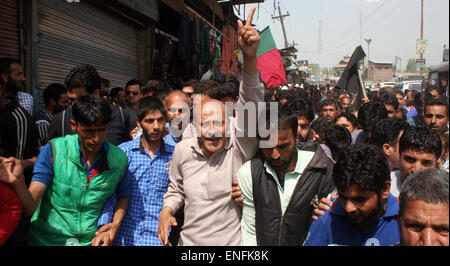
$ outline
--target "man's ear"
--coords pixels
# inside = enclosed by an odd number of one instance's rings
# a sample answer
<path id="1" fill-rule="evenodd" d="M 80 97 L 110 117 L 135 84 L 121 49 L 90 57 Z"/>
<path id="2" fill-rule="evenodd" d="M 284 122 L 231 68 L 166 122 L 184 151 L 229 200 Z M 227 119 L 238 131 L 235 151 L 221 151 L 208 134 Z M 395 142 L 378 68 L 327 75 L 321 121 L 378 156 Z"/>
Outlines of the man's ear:
<path id="1" fill-rule="evenodd" d="M 77 132 L 77 124 L 74 120 L 70 119 L 70 123 L 71 129 L 72 131 Z"/>
<path id="2" fill-rule="evenodd" d="M 56 106 L 56 102 L 57 103 L 55 99 L 50 99 L 49 106 L 53 106 L 52 107 Z"/>
<path id="3" fill-rule="evenodd" d="M 381 192 L 381 198 L 386 199 L 387 199 L 390 193 L 391 183 L 391 181 L 386 181 L 386 182 Z"/>
<path id="4" fill-rule="evenodd" d="M 390 156 L 391 153 L 390 148 L 391 146 L 389 144 L 385 143 L 384 145 L 383 143 L 382 149 L 384 154 L 388 156 Z"/>
<path id="5" fill-rule="evenodd" d="M 141 127 L 141 125 L 139 120 L 137 116 L 136 119 L 136 124 L 140 129 Z"/>
<path id="6" fill-rule="evenodd" d="M 1 76 L 0 76 L 3 81 L 3 82 L 7 82 L 9 79 L 8 75 L 6 74 L 1 74 Z"/>

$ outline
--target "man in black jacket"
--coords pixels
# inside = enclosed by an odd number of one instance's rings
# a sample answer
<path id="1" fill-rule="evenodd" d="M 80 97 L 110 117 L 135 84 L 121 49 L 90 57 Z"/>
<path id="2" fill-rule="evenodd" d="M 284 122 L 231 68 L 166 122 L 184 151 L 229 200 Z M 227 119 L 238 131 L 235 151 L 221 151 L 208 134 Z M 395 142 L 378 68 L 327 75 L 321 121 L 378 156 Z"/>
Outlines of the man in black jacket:
<path id="1" fill-rule="evenodd" d="M 243 195 L 243 211 L 241 223 L 242 239 L 242 245 L 277 246 L 301 246 L 311 225 L 313 209 L 318 200 L 326 196 L 333 190 L 332 177 L 333 162 L 327 156 L 320 146 L 313 143 L 296 145 L 297 128 L 297 116 L 290 110 L 285 107 L 278 107 L 278 142 L 274 148 L 261 148 L 259 155 L 241 167 L 236 176 Z M 265 117 L 270 117 L 268 111 Z"/>
<path id="2" fill-rule="evenodd" d="M 69 99 L 72 103 L 80 96 L 88 95 L 89 94 L 99 96 L 101 87 L 101 79 L 98 73 L 94 67 L 89 65 L 80 65 L 71 70 L 65 80 L 65 85 L 67 89 L 67 94 Z M 129 114 L 126 109 L 123 108 L 118 105 L 116 106 L 110 105 L 112 112 L 107 139 L 111 143 L 117 146 L 122 143 L 131 140 L 130 133 L 131 129 L 129 119 Z M 70 120 L 73 119 L 72 114 L 72 105 L 64 111 L 55 115 L 55 118 L 50 125 L 48 135 L 48 140 L 55 138 L 76 133 L 71 130 L 70 124 Z"/>

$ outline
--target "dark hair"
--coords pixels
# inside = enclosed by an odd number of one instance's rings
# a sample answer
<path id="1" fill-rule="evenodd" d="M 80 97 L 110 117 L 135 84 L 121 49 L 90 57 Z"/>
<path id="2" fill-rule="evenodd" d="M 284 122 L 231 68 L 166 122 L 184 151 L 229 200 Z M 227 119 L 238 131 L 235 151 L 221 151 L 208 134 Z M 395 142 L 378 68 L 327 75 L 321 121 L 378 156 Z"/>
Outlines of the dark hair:
<path id="1" fill-rule="evenodd" d="M 200 94 L 207 95 L 209 96 L 214 89 L 218 88 L 220 84 L 216 81 L 212 80 L 206 80 L 204 81 L 200 81 L 194 88 L 194 94 Z"/>
<path id="2" fill-rule="evenodd" d="M 101 77 L 101 84 L 103 84 L 107 89 L 110 85 L 110 81 L 108 79 Z"/>
<path id="3" fill-rule="evenodd" d="M 426 92 L 429 92 L 430 93 L 435 90 L 437 91 L 439 95 L 443 95 L 443 93 L 442 89 L 438 86 L 434 85 L 431 85 L 426 88 Z"/>
<path id="4" fill-rule="evenodd" d="M 68 91 L 77 88 L 84 88 L 88 94 L 93 94 L 97 89 L 100 93 L 101 85 L 101 80 L 99 75 L 97 71 L 93 66 L 89 65 L 79 65 L 72 69 L 66 77 L 65 80 L 65 85 Z"/>
<path id="5" fill-rule="evenodd" d="M 371 191 L 379 194 L 384 187 L 386 182 L 390 180 L 390 172 L 387 160 L 379 148 L 369 145 L 354 144 L 347 147 L 341 155 L 339 159 L 336 163 L 333 170 L 333 182 L 338 191 L 345 191 L 353 185 L 357 185 L 363 190 Z"/>
<path id="6" fill-rule="evenodd" d="M 400 96 L 405 97 L 405 93 L 399 90 L 396 90 L 395 93 L 395 95 L 402 95 Z"/>
<path id="7" fill-rule="evenodd" d="M 359 108 L 357 106 L 353 105 L 349 106 L 346 110 L 346 112 L 353 114 L 354 112 L 358 113 L 359 112 Z M 359 121 L 358 124 L 359 126 Z"/>
<path id="8" fill-rule="evenodd" d="M 292 110 L 297 116 L 298 117 L 304 117 L 309 120 L 310 124 L 314 119 L 314 113 L 313 109 L 311 105 L 307 100 L 303 100 L 302 98 L 297 98 L 295 99 L 287 102 L 286 107 Z"/>
<path id="9" fill-rule="evenodd" d="M 318 134 L 325 134 L 326 130 L 326 128 L 331 124 L 323 117 L 317 117 L 311 124 L 311 128 Z"/>
<path id="10" fill-rule="evenodd" d="M 448 100 L 446 96 L 442 96 L 438 98 L 434 98 L 429 100 L 425 103 L 425 106 L 424 111 L 425 111 L 427 106 L 443 106 L 446 108 L 447 112 L 447 118 L 449 115 L 449 107 Z"/>
<path id="11" fill-rule="evenodd" d="M 106 87 L 104 90 L 103 88 L 100 92 L 100 96 L 103 97 L 109 97 L 110 92 L 109 91 Z"/>
<path id="12" fill-rule="evenodd" d="M 9 76 L 11 73 L 11 65 L 15 63 L 18 64 L 20 64 L 20 61 L 14 58 L 8 57 L 1 57 L 0 60 L 0 75 L 3 74 L 5 74 Z"/>
<path id="13" fill-rule="evenodd" d="M 229 82 L 225 82 L 218 87 L 212 90 L 210 96 L 212 98 L 220 101 L 225 98 L 230 97 L 234 100 L 238 99 L 239 93 L 239 87 L 236 87 L 235 83 Z"/>
<path id="14" fill-rule="evenodd" d="M 387 118 L 377 122 L 372 132 L 371 139 L 370 137 L 369 143 L 374 145 L 381 149 L 386 143 L 392 146 L 396 145 L 398 141 L 398 138 L 401 132 L 407 129 L 409 125 L 406 121 L 399 118 Z"/>
<path id="15" fill-rule="evenodd" d="M 296 138 L 298 130 L 298 122 L 297 117 L 293 111 L 288 108 L 287 108 L 280 103 L 276 102 L 277 106 L 278 106 L 278 130 L 285 128 L 291 129 L 293 134 L 294 138 Z M 265 116 L 265 120 L 261 118 L 257 120 L 260 121 L 264 121 L 265 123 L 265 128 L 267 129 L 273 125 L 271 123 L 276 122 L 274 121 L 270 121 L 270 108 L 271 104 L 274 104 L 275 102 L 269 103 L 271 102 L 267 102 L 266 105 Z M 270 128 L 271 130 L 274 128 Z"/>
<path id="16" fill-rule="evenodd" d="M 377 122 L 388 117 L 388 114 L 386 108 L 383 103 L 377 102 L 370 102 L 361 106 L 361 107 L 358 113 L 358 121 L 362 129 L 367 133 L 368 133 L 373 130 L 374 127 Z"/>
<path id="17" fill-rule="evenodd" d="M 381 102 L 385 104 L 385 105 L 389 105 L 393 106 L 395 110 L 398 110 L 399 106 L 399 104 L 398 100 L 394 94 L 387 92 L 386 92 L 380 96 L 380 98 Z"/>
<path id="18" fill-rule="evenodd" d="M 279 101 L 284 100 L 284 99 L 288 101 L 288 102 L 293 100 L 297 98 L 297 94 L 296 91 L 292 90 L 281 90 L 280 92 L 276 94 L 276 100 Z"/>
<path id="19" fill-rule="evenodd" d="M 429 92 L 419 92 L 414 96 L 414 100 L 413 103 L 416 108 L 423 107 L 424 109 L 426 102 L 427 102 L 434 98 Z"/>
<path id="20" fill-rule="evenodd" d="M 133 80 L 129 80 L 126 84 L 125 86 L 125 90 L 130 86 L 139 85 L 139 87 L 140 91 L 142 87 L 142 83 L 139 81 L 135 79 L 131 79 Z"/>
<path id="21" fill-rule="evenodd" d="M 348 110 L 346 111 L 345 111 L 336 116 L 335 120 L 337 123 L 337 120 L 343 117 L 347 119 L 352 125 L 355 128 L 359 127 L 358 119 L 357 119 L 355 115 Z"/>
<path id="22" fill-rule="evenodd" d="M 184 83 L 183 83 L 182 87 L 186 87 L 190 86 L 194 88 L 195 88 L 195 87 L 199 82 L 199 81 L 195 79 L 192 79 L 188 81 Z"/>
<path id="23" fill-rule="evenodd" d="M 65 89 L 64 85 L 57 83 L 51 83 L 53 84 L 49 84 L 44 90 L 43 94 L 44 102 L 45 106 L 49 106 L 51 98 L 52 100 L 53 98 L 56 102 L 57 101 L 61 98 L 61 94 L 63 94 L 67 92 L 66 87 Z"/>
<path id="24" fill-rule="evenodd" d="M 337 100 L 329 98 L 330 99 L 324 99 L 324 100 L 320 102 L 320 111 L 322 110 L 324 106 L 333 106 L 337 109 L 335 110 L 338 111 L 342 109 L 340 102 Z"/>
<path id="25" fill-rule="evenodd" d="M 238 96 L 237 94 L 238 97 L 239 95 L 239 93 L 240 83 L 237 78 L 236 76 L 232 75 L 227 75 L 225 79 L 224 83 L 232 83 L 237 89 Z"/>
<path id="26" fill-rule="evenodd" d="M 72 108 L 73 116 L 75 122 L 80 123 L 87 126 L 98 125 L 106 125 L 110 123 L 111 117 L 111 113 L 112 111 L 110 106 L 105 100 L 100 97 L 92 95 L 84 95 L 86 96 L 81 96 L 76 99 Z"/>
<path id="27" fill-rule="evenodd" d="M 336 161 L 338 160 L 340 156 L 347 146 L 351 145 L 352 141 L 351 135 L 349 131 L 344 127 L 335 124 L 331 124 L 326 128 L 325 133 L 325 138 L 324 143 L 325 141 L 326 146 L 328 146 L 332 154 L 333 159 Z"/>
<path id="28" fill-rule="evenodd" d="M 137 117 L 139 121 L 142 121 L 149 112 L 154 111 L 160 111 L 166 119 L 167 117 L 167 113 L 165 108 L 163 104 L 160 100 L 160 99 L 155 96 L 150 96 L 140 99 L 137 105 Z"/>
<path id="29" fill-rule="evenodd" d="M 124 91 L 124 89 L 120 87 L 114 87 L 116 88 L 112 88 L 110 92 L 110 96 L 111 98 L 116 97 L 117 97 L 120 91 Z"/>
<path id="30" fill-rule="evenodd" d="M 440 158 L 442 154 L 442 144 L 439 135 L 429 128 L 424 126 L 418 127 L 408 127 L 404 132 L 400 140 L 399 147 L 400 155 L 406 150 L 410 149 L 417 152 L 422 152 L 436 155 L 436 160 Z"/>

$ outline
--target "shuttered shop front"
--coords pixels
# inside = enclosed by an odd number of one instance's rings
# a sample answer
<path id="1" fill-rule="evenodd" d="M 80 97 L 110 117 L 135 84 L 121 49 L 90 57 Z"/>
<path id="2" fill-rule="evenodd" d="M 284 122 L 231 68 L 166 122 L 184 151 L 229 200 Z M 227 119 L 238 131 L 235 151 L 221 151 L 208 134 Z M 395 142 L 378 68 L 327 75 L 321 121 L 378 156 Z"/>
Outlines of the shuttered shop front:
<path id="1" fill-rule="evenodd" d="M 102 77 L 110 80 L 110 87 L 124 86 L 128 80 L 138 78 L 138 30 L 137 26 L 125 18 L 105 8 L 102 9 L 85 1 L 68 3 L 67 1 L 55 0 L 39 1 L 38 12 L 38 36 L 39 40 L 38 57 L 38 72 L 39 88 L 43 89 L 49 84 L 55 82 L 63 83 L 66 76 L 75 65 L 86 64 L 93 65 Z"/>
<path id="2" fill-rule="evenodd" d="M 0 20 L 0 57 L 11 57 L 19 59 L 19 32 L 18 28 L 17 5 L 18 1 L 14 0 L 0 0 L 0 7 L 1 11 Z"/>

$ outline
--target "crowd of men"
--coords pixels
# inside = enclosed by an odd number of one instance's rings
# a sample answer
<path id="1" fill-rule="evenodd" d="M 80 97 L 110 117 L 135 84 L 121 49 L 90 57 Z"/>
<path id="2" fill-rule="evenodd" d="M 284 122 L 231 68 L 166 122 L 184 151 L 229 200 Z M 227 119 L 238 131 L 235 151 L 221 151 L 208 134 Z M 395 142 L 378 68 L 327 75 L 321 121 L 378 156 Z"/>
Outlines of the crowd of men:
<path id="1" fill-rule="evenodd" d="M 428 86 L 424 92 L 409 91 L 405 94 L 388 87 L 372 92 L 365 99 L 336 87 L 308 85 L 267 88 L 260 79 L 256 55 L 260 40 L 258 32 L 252 27 L 253 8 L 245 24 L 239 21 L 238 42 L 243 54 L 243 74 L 240 82 L 234 77 L 225 77 L 221 80 L 190 80 L 177 90 L 162 81 L 150 80 L 144 84 L 132 79 L 122 88 L 109 88 L 109 80 L 100 77 L 95 67 L 88 65 L 76 66 L 61 83 L 50 84 L 43 92 L 45 107 L 33 117 L 32 96 L 23 92 L 25 78 L 19 61 L 9 58 L 0 59 L 0 246 L 59 246 L 63 245 L 124 246 L 278 246 L 338 246 L 449 245 L 449 185 L 448 88 Z"/>

